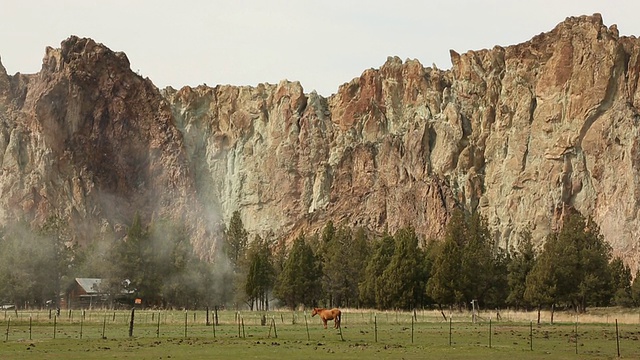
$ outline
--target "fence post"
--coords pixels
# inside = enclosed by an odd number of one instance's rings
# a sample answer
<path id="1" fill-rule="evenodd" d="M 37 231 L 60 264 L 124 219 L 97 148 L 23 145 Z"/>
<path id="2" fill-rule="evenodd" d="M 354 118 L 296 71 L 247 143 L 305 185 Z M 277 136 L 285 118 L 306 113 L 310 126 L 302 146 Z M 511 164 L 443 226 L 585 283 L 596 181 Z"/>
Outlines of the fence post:
<path id="1" fill-rule="evenodd" d="M 6 336 L 5 341 L 8 341 L 9 334 L 10 328 L 10 322 L 11 318 L 9 318 L 7 324 Z"/>
<path id="2" fill-rule="evenodd" d="M 449 346 L 452 346 L 452 318 L 450 315 L 449 322 Z"/>
<path id="3" fill-rule="evenodd" d="M 159 338 L 160 322 L 160 312 L 158 312 L 157 323 L 156 337 Z"/>
<path id="4" fill-rule="evenodd" d="M 533 351 L 533 333 L 532 329 L 533 331 L 532 321 L 530 321 L 530 350 Z"/>
<path id="5" fill-rule="evenodd" d="M 131 313 L 129 328 L 129 337 L 132 337 L 133 335 L 134 323 L 135 311 L 135 307 L 133 307 Z"/>
<path id="6" fill-rule="evenodd" d="M 616 329 L 616 335 L 617 353 L 617 357 L 620 357 L 620 350 L 619 339 L 618 322 L 617 318 L 615 319 Z"/>
<path id="7" fill-rule="evenodd" d="M 83 321 L 84 321 L 83 317 L 81 317 L 80 322 L 80 339 L 82 339 L 83 331 Z"/>
<path id="8" fill-rule="evenodd" d="M 378 314 L 374 315 L 374 330 L 375 342 L 377 343 L 378 338 L 377 335 L 377 315 Z"/>
<path id="9" fill-rule="evenodd" d="M 278 337 L 277 332 L 276 323 L 274 319 L 273 320 L 274 333 L 276 339 Z"/>
<path id="10" fill-rule="evenodd" d="M 489 322 L 489 348 L 492 348 L 492 342 L 491 344 L 492 338 L 492 320 L 490 317 Z"/>
<path id="11" fill-rule="evenodd" d="M 188 314 L 187 310 L 185 310 L 185 314 L 184 331 L 184 336 L 186 339 L 187 335 L 187 330 L 188 318 Z"/>
<path id="12" fill-rule="evenodd" d="M 576 313 L 575 331 L 575 353 L 578 354 L 578 320 L 578 316 Z"/>
<path id="13" fill-rule="evenodd" d="M 306 314 L 306 310 L 304 316 L 305 320 L 305 323 L 307 335 L 308 341 L 310 341 L 310 336 L 309 331 L 307 318 Z"/>
<path id="14" fill-rule="evenodd" d="M 106 339 L 105 336 L 106 320 L 106 314 L 103 321 L 103 328 L 102 335 L 102 339 Z"/>
<path id="15" fill-rule="evenodd" d="M 54 319 L 53 334 L 53 339 L 57 338 L 56 337 L 56 333 L 57 321 L 57 315 L 52 319 Z"/>
<path id="16" fill-rule="evenodd" d="M 241 328 L 240 313 L 238 312 L 236 312 L 236 318 L 238 329 L 238 338 L 242 337 L 241 336 Z"/>
<path id="17" fill-rule="evenodd" d="M 413 345 L 414 341 L 414 319 L 412 316 L 411 323 L 411 342 Z"/>
<path id="18" fill-rule="evenodd" d="M 30 315 L 29 320 L 29 339 L 32 340 L 32 318 Z"/>

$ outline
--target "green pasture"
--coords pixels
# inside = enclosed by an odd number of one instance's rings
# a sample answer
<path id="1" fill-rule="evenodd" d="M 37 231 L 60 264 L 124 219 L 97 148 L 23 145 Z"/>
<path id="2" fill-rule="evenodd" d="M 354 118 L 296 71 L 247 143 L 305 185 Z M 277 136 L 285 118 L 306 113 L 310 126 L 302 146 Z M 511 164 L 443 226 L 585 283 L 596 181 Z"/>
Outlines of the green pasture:
<path id="1" fill-rule="evenodd" d="M 539 326 L 532 322 L 536 315 L 532 313 L 513 315 L 504 314 L 499 322 L 491 318 L 496 314 L 482 314 L 477 322 L 473 323 L 469 314 L 454 312 L 447 321 L 436 311 L 419 311 L 414 313 L 345 310 L 341 329 L 323 328 L 321 320 L 302 311 L 239 312 L 225 311 L 218 312 L 218 325 L 214 326 L 214 312 L 209 313 L 210 326 L 206 324 L 206 311 L 167 311 L 135 310 L 133 336 L 129 337 L 131 311 L 75 310 L 50 317 L 46 311 L 31 312 L 25 311 L 0 313 L 0 359 L 206 359 L 218 358 L 269 359 L 282 358 L 329 359 L 422 359 L 426 358 L 467 359 L 616 359 L 620 348 L 620 358 L 640 359 L 640 318 L 638 314 L 610 314 L 582 320 L 574 315 L 558 313 L 556 324 L 543 323 Z M 260 325 L 263 315 L 267 325 Z M 617 331 L 615 322 L 619 316 Z"/>

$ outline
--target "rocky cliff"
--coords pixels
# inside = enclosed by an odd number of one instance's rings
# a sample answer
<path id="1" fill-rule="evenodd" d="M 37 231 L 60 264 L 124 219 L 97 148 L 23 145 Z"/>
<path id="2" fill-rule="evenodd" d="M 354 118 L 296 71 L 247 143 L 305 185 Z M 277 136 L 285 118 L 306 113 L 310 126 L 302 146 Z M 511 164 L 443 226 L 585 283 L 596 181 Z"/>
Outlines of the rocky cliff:
<path id="1" fill-rule="evenodd" d="M 233 211 L 239 210 L 250 233 L 285 235 L 301 229 L 316 230 L 329 220 L 378 232 L 411 224 L 426 238 L 441 236 L 451 211 L 456 206 L 479 210 L 487 219 L 500 246 L 511 246 L 528 227 L 538 241 L 554 228 L 567 206 L 593 217 L 616 254 L 623 256 L 634 269 L 638 267 L 640 130 L 640 41 L 634 37 L 620 37 L 615 26 L 605 27 L 599 14 L 567 19 L 552 30 L 521 44 L 459 54 L 451 50 L 452 68 L 446 71 L 422 66 L 418 61 L 389 58 L 380 69 L 368 69 L 327 98 L 304 91 L 300 83 L 287 81 L 250 87 L 218 86 L 160 90 L 130 70 L 127 57 L 89 39 L 68 38 L 59 49 L 48 48 L 39 74 L 9 76 L 0 65 L 0 223 L 22 218 L 37 223 L 53 213 L 69 220 L 79 238 L 94 239 L 106 231 L 120 231 L 137 211 L 147 219 L 170 218 L 189 224 L 197 248 L 205 255 L 213 251 L 220 223 L 227 222 Z"/>

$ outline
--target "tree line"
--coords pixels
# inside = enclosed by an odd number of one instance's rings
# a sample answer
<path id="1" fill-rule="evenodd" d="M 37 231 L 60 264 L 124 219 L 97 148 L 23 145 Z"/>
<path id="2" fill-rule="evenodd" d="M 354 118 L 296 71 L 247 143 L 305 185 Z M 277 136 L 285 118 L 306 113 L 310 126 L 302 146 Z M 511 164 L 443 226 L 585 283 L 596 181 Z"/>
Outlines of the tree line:
<path id="1" fill-rule="evenodd" d="M 142 299 L 145 307 L 202 308 L 209 306 L 247 307 L 251 309 L 265 310 L 277 305 L 293 308 L 300 306 L 330 306 L 387 309 L 443 308 L 465 309 L 474 301 L 483 308 L 551 309 L 570 308 L 583 313 L 590 306 L 640 306 L 640 281 L 632 281 L 631 269 L 619 258 L 614 258 L 597 225 L 577 212 L 572 212 L 564 218 L 561 229 L 549 234 L 540 248 L 534 247 L 529 231 L 523 234 L 514 248 L 504 249 L 495 244 L 485 219 L 478 214 L 454 210 L 442 239 L 421 239 L 410 226 L 379 236 L 370 235 L 364 229 L 326 223 L 322 231 L 312 234 L 301 233 L 288 245 L 283 238 L 251 236 L 245 229 L 239 212 L 234 212 L 224 231 L 224 239 L 215 259 L 202 259 L 195 255 L 187 232 L 183 227 L 166 220 L 145 225 L 136 214 L 124 237 L 108 236 L 85 247 L 79 247 L 71 241 L 64 222 L 54 217 L 35 231 L 23 224 L 0 229 L 0 301 L 23 307 L 42 307 L 49 301 L 56 302 L 75 277 L 103 278 L 104 292 L 111 296 L 111 304 L 130 305 L 134 298 Z"/>

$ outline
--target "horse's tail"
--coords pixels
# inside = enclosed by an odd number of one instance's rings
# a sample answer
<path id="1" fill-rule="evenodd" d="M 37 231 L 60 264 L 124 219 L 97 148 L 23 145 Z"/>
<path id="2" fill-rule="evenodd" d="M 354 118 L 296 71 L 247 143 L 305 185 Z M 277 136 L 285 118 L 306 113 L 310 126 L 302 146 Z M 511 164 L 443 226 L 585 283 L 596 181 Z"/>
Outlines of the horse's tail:
<path id="1" fill-rule="evenodd" d="M 338 327 L 341 327 L 341 310 L 338 310 L 337 315 L 337 321 Z"/>

